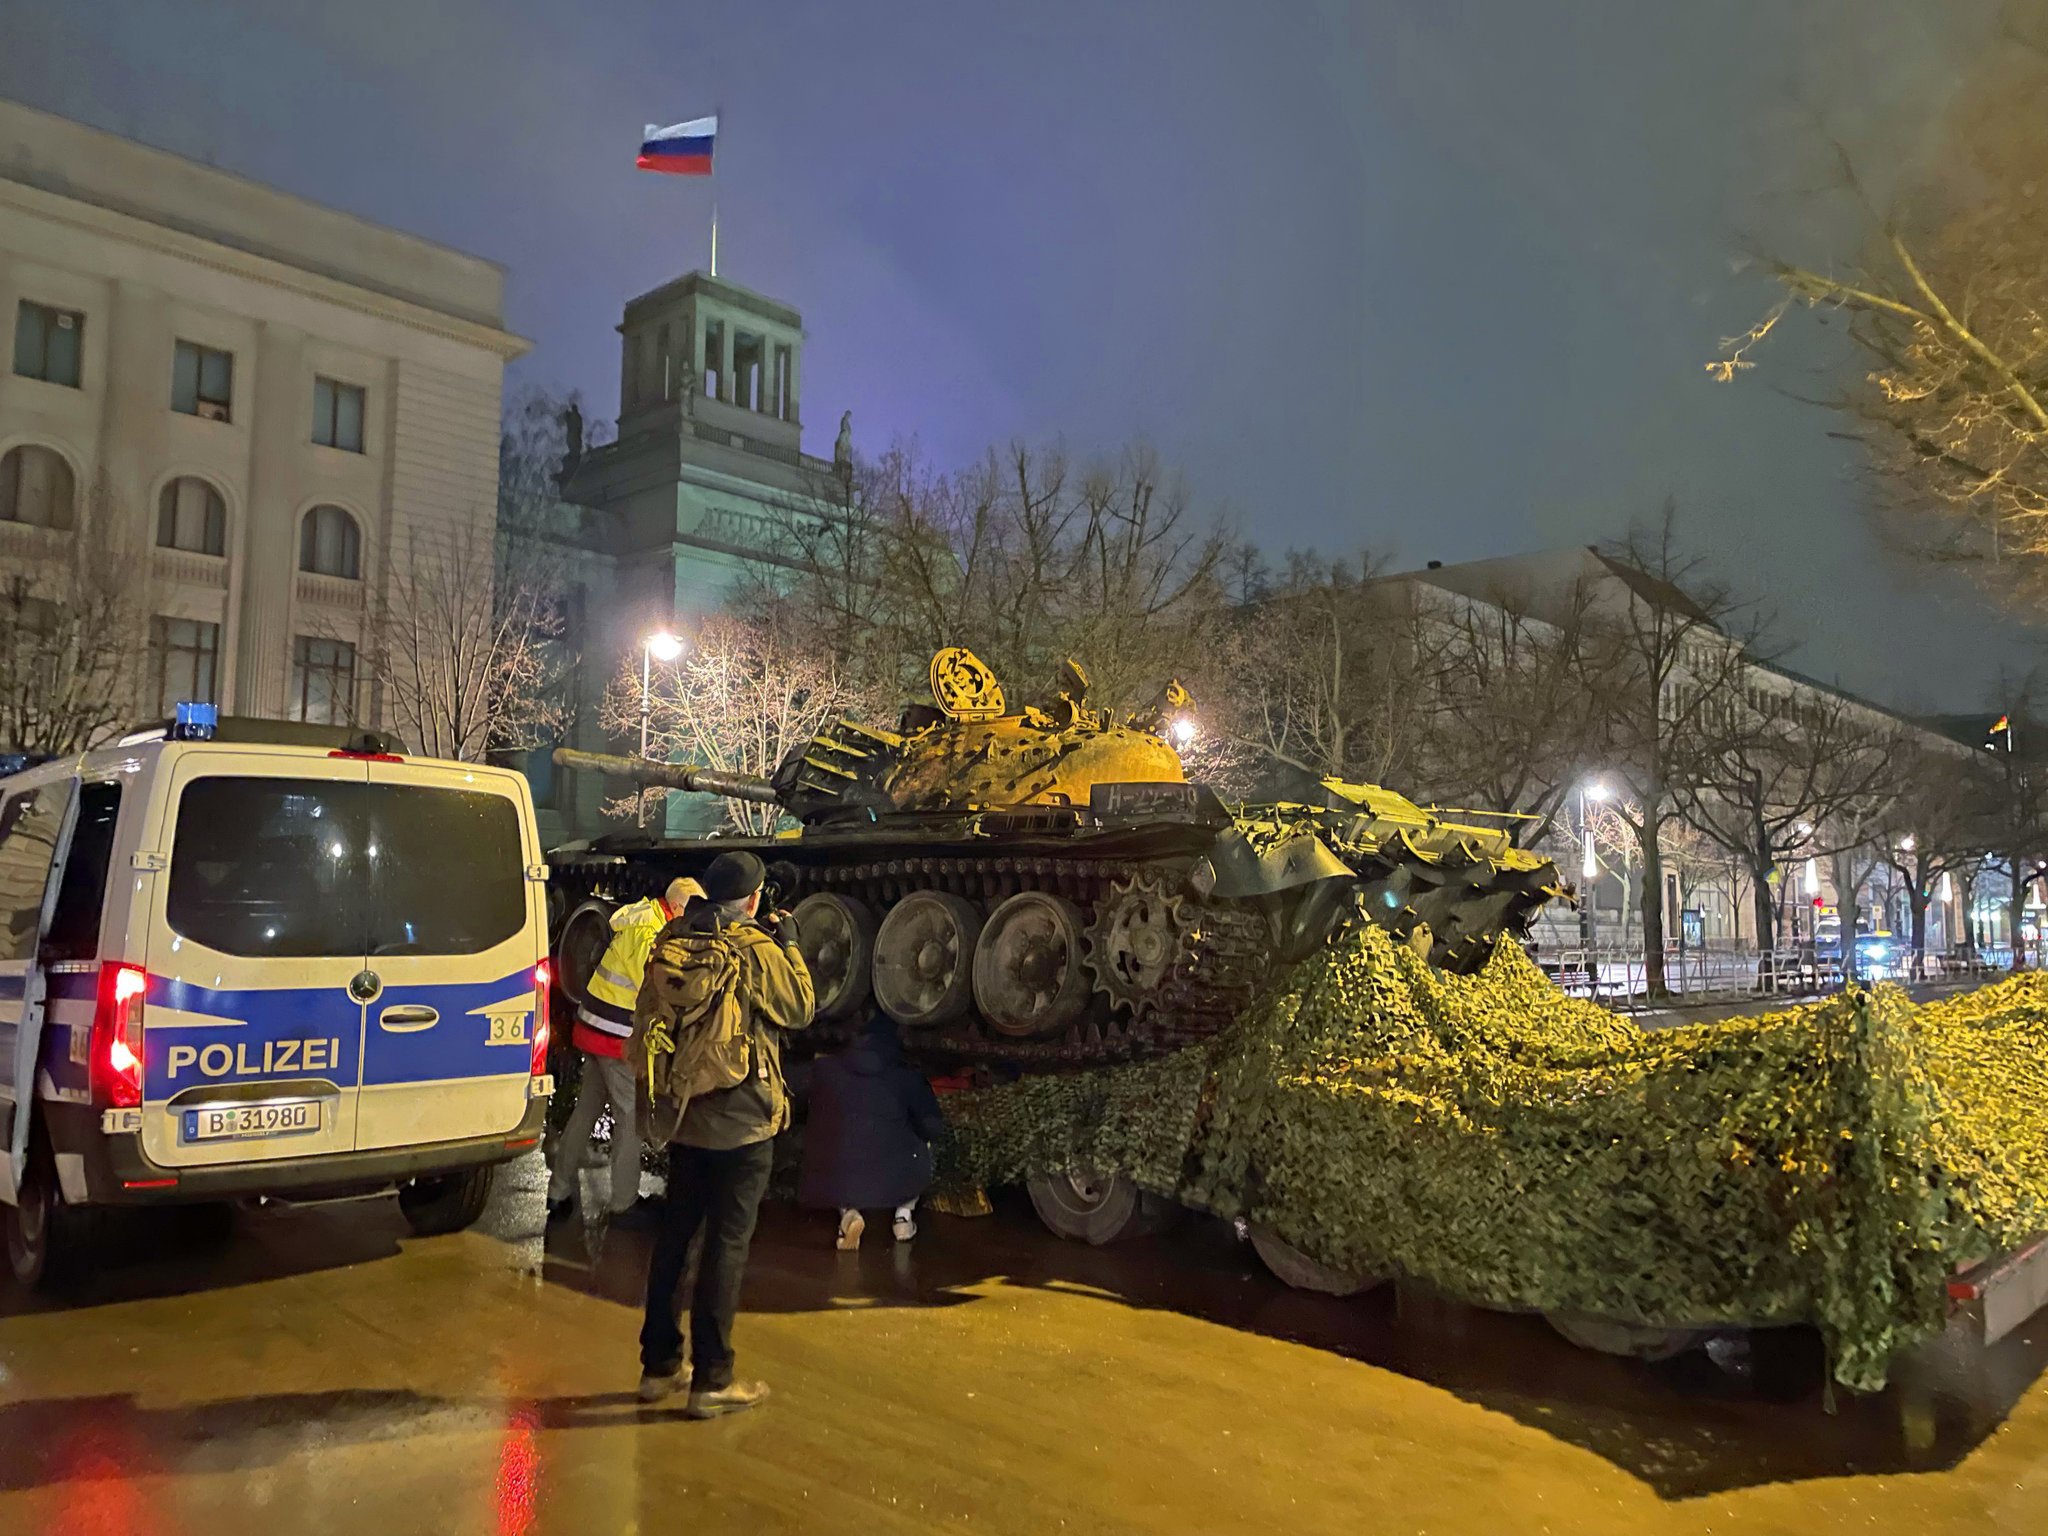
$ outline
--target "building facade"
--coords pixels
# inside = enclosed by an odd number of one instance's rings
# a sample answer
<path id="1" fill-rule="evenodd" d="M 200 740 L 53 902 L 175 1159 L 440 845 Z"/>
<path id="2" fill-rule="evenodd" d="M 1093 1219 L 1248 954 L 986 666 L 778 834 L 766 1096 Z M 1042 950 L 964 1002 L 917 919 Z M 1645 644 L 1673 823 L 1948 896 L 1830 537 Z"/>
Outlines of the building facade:
<path id="1" fill-rule="evenodd" d="M 13 345 L 0 385 L 0 563 L 26 573 L 88 558 L 114 564 L 148 611 L 148 658 L 135 683 L 138 717 L 160 716 L 178 698 L 207 698 L 238 714 L 334 721 L 382 718 L 372 662 L 389 577 L 425 539 L 490 535 L 495 521 L 503 367 L 528 345 L 503 327 L 503 270 L 490 263 L 64 119 L 0 100 L 0 316 Z"/>

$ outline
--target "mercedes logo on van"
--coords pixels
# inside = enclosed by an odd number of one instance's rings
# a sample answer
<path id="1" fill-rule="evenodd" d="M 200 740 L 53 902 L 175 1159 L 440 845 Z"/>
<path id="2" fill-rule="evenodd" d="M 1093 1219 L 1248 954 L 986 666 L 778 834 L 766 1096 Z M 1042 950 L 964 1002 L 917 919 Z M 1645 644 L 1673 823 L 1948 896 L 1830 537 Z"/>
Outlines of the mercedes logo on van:
<path id="1" fill-rule="evenodd" d="M 366 968 L 355 975 L 349 983 L 349 990 L 353 998 L 362 1003 L 373 1001 L 381 991 L 382 984 L 381 979 L 374 971 Z"/>

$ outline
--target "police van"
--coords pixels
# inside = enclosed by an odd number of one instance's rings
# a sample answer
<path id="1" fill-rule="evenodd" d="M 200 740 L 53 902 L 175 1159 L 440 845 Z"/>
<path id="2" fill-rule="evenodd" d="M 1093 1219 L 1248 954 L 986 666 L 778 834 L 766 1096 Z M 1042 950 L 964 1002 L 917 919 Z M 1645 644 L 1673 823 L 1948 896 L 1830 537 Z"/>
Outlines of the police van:
<path id="1" fill-rule="evenodd" d="M 102 749 L 0 778 L 0 1209 L 11 1271 L 23 1284 L 47 1284 L 74 1256 L 95 1208 L 268 1196 L 312 1198 L 396 1190 L 402 1213 L 419 1233 L 458 1231 L 481 1214 L 496 1166 L 538 1144 L 549 1090 L 545 870 L 527 782 L 504 768 L 404 757 L 389 738 L 332 728 L 214 718 L 209 707 L 180 706 L 178 720 Z"/>

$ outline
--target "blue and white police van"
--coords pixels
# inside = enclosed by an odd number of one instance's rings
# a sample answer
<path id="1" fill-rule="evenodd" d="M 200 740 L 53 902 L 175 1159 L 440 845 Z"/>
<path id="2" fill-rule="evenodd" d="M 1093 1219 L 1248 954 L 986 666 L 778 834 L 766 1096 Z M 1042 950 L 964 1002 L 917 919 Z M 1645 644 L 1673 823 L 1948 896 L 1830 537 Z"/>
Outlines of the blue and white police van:
<path id="1" fill-rule="evenodd" d="M 84 1223 L 110 1207 L 270 1196 L 306 1199 L 396 1190 L 401 1210 L 419 1233 L 457 1231 L 481 1214 L 496 1166 L 539 1143 L 547 1099 L 548 991 L 544 864 L 526 780 L 505 768 L 408 757 L 374 734 L 265 721 L 215 720 L 209 707 L 180 706 L 179 720 L 105 748 L 0 778 L 0 1205 L 10 1266 L 18 1282 L 45 1285 L 79 1255 Z"/>

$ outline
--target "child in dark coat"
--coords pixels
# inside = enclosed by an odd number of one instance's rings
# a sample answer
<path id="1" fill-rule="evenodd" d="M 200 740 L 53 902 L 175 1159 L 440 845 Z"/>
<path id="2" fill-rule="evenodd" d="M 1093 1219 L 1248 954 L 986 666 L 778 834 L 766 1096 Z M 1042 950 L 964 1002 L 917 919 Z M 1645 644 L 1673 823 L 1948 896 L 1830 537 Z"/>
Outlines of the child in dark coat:
<path id="1" fill-rule="evenodd" d="M 798 1196 L 803 1205 L 840 1210 L 838 1249 L 856 1250 L 865 1226 L 862 1209 L 893 1208 L 893 1234 L 900 1243 L 915 1237 L 914 1205 L 932 1179 L 932 1143 L 947 1126 L 928 1080 L 906 1061 L 894 1022 L 878 1012 L 849 1046 L 817 1058 L 813 1066 Z"/>

